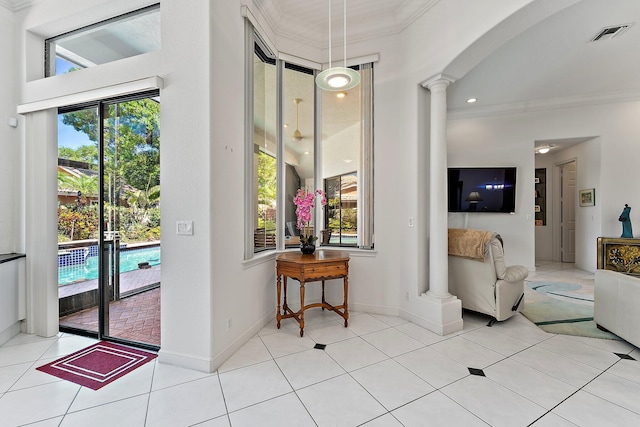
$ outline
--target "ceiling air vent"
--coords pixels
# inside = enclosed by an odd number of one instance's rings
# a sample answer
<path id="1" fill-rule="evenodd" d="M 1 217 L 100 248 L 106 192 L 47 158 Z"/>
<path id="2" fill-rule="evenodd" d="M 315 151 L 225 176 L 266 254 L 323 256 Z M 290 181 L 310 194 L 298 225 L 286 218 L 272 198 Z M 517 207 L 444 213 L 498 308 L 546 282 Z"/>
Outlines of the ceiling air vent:
<path id="1" fill-rule="evenodd" d="M 624 32 L 628 28 L 633 24 L 625 24 L 604 28 L 598 31 L 598 33 L 590 40 L 593 41 L 604 40 L 613 38 L 618 36 Z"/>

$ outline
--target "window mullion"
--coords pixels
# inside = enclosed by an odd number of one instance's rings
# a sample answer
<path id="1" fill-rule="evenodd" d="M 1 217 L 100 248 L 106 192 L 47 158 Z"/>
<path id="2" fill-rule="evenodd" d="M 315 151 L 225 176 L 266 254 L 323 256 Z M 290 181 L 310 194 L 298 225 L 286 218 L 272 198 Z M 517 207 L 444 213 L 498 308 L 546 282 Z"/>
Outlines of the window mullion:
<path id="1" fill-rule="evenodd" d="M 254 182 L 255 178 L 254 171 L 254 71 L 253 57 L 254 53 L 254 27 L 246 20 L 245 31 L 245 137 L 245 166 L 244 201 L 245 205 L 244 214 L 245 241 L 244 248 L 244 259 L 252 259 L 254 252 L 254 228 L 255 214 L 253 206 L 255 197 Z"/>
<path id="2" fill-rule="evenodd" d="M 321 126 L 322 120 L 322 102 L 321 89 L 316 85 L 314 85 L 314 170 L 314 189 L 324 189 L 323 179 L 322 158 L 322 148 L 321 150 L 322 134 Z M 325 209 L 319 208 L 321 209 L 315 209 L 315 232 L 317 236 L 322 228 L 324 228 L 324 221 Z M 318 72 L 319 71 L 314 71 L 314 82 Z"/>
<path id="3" fill-rule="evenodd" d="M 276 155 L 277 160 L 276 165 L 276 181 L 277 185 L 276 204 L 276 250 L 282 250 L 285 246 L 285 205 L 286 201 L 285 158 L 283 135 L 284 124 L 283 119 L 283 92 L 284 88 L 283 81 L 283 77 L 284 61 L 277 59 L 276 62 Z"/>
<path id="4" fill-rule="evenodd" d="M 358 194 L 360 208 L 358 214 L 360 220 L 358 234 L 360 237 L 359 247 L 366 249 L 373 249 L 373 242 L 374 228 L 373 217 L 373 201 L 374 187 L 373 176 L 374 172 L 373 167 L 373 81 L 372 75 L 373 69 L 371 64 L 364 64 L 360 70 L 362 76 L 361 83 L 362 131 L 360 166 L 361 172 L 358 177 Z"/>

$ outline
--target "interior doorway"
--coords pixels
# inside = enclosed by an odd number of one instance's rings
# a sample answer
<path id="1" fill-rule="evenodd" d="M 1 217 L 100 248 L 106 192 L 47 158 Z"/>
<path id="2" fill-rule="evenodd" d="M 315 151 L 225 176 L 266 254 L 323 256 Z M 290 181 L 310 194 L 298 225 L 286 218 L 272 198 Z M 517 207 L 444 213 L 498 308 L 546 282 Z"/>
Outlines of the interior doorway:
<path id="1" fill-rule="evenodd" d="M 60 330 L 90 335 L 102 339 L 124 342 L 155 349 L 160 347 L 160 165 L 159 94 L 158 90 L 139 94 L 58 109 L 58 275 Z"/>
<path id="2" fill-rule="evenodd" d="M 575 243 L 576 224 L 575 213 L 577 188 L 576 184 L 577 180 L 577 167 L 575 159 L 557 165 L 559 180 L 559 219 L 560 217 L 559 228 L 560 237 L 559 245 L 560 261 L 564 263 L 574 263 L 576 254 Z"/>

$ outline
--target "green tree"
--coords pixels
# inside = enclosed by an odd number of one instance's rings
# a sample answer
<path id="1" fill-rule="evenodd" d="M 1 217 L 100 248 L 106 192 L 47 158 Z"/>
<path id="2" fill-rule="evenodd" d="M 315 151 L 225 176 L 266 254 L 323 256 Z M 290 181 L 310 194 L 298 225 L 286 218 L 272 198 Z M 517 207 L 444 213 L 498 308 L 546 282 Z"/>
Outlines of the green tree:
<path id="1" fill-rule="evenodd" d="M 144 191 L 148 184 L 152 186 L 159 185 L 160 169 L 159 163 L 160 147 L 159 113 L 160 104 L 150 98 L 143 99 L 114 104 L 110 104 L 105 107 L 105 157 L 106 174 L 111 176 L 115 187 L 113 191 L 117 194 L 123 194 L 124 184 Z M 99 123 L 96 109 L 86 109 L 63 114 L 62 122 L 71 126 L 77 131 L 85 133 L 90 140 L 98 143 Z M 84 146 L 74 150 L 61 149 L 60 153 L 74 160 L 79 160 L 97 164 L 98 151 L 96 146 Z"/>
<path id="2" fill-rule="evenodd" d="M 276 161 L 274 157 L 260 151 L 258 155 L 258 168 L 257 172 L 258 188 L 258 227 L 270 230 L 275 229 L 275 218 L 273 218 L 276 204 Z"/>
<path id="3" fill-rule="evenodd" d="M 60 158 L 79 161 L 87 163 L 92 167 L 96 167 L 99 161 L 97 144 L 95 145 L 84 145 L 79 147 L 75 149 L 68 147 L 59 147 L 58 152 L 58 157 Z"/>
<path id="4" fill-rule="evenodd" d="M 258 155 L 258 177 L 259 199 L 257 203 L 271 206 L 275 204 L 276 198 L 276 163 L 275 158 L 261 151 Z"/>
<path id="5" fill-rule="evenodd" d="M 63 190 L 72 191 L 79 191 L 86 196 L 96 196 L 98 193 L 98 176 L 90 176 L 82 174 L 78 176 L 69 175 L 64 173 L 58 172 L 58 187 Z"/>
<path id="6" fill-rule="evenodd" d="M 100 156 L 104 156 L 104 174 L 102 182 L 105 204 L 105 220 L 107 229 L 115 231 L 122 225 L 120 219 L 124 217 L 131 220 L 126 226 L 125 230 L 132 239 L 159 239 L 159 215 L 156 207 L 159 201 L 160 167 L 160 139 L 159 120 L 160 104 L 154 100 L 148 98 L 105 105 L 103 111 L 103 153 L 98 152 L 97 144 L 99 140 L 100 124 L 98 118 L 98 110 L 94 108 L 65 113 L 62 118 L 62 122 L 87 135 L 90 140 L 96 143 L 74 149 L 59 149 L 61 157 L 84 161 L 94 165 L 98 163 Z M 96 177 L 95 193 L 91 190 L 81 187 L 82 182 L 64 183 L 74 190 L 78 190 L 85 194 L 97 194 L 98 190 Z M 74 228 L 68 235 L 76 234 Z"/>
<path id="7" fill-rule="evenodd" d="M 127 202 L 129 206 L 134 219 L 137 223 L 146 225 L 150 223 L 151 219 L 149 215 L 149 209 L 156 206 L 159 202 L 160 194 L 160 186 L 155 186 L 145 190 L 137 190 L 128 192 Z"/>
<path id="8" fill-rule="evenodd" d="M 109 105 L 108 110 L 108 118 L 105 124 L 105 149 L 109 158 L 109 164 L 115 168 L 114 173 L 123 179 L 126 184 L 142 191 L 160 184 L 160 157 L 159 104 L 150 98 L 122 103 Z"/>

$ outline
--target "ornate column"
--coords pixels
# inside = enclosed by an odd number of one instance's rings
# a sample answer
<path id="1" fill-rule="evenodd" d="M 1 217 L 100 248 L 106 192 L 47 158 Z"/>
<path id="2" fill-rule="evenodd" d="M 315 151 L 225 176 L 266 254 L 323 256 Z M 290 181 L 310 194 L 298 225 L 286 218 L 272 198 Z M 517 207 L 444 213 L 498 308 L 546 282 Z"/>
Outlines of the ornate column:
<path id="1" fill-rule="evenodd" d="M 461 330 L 463 326 L 461 301 L 448 292 L 448 229 L 447 206 L 447 141 L 446 137 L 447 115 L 446 90 L 448 86 L 455 79 L 439 74 L 422 83 L 423 87 L 431 92 L 430 107 L 429 168 L 429 198 L 428 202 L 429 210 L 429 249 L 428 262 L 429 290 L 420 297 L 423 315 L 420 324 L 435 332 L 444 335 Z"/>
<path id="2" fill-rule="evenodd" d="M 455 80 L 442 75 L 438 75 L 422 84 L 431 92 L 431 120 L 429 158 L 430 172 L 429 199 L 429 256 L 430 260 L 429 279 L 429 290 L 426 294 L 432 297 L 442 299 L 452 297 L 448 290 L 448 246 L 447 191 L 447 142 L 446 138 L 447 112 L 446 92 L 448 85 Z"/>

